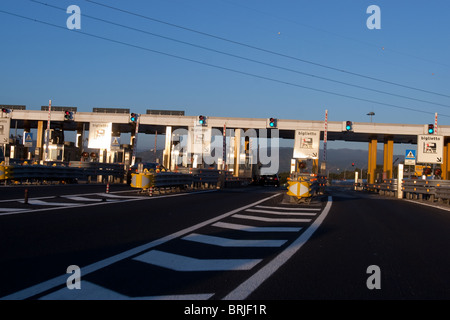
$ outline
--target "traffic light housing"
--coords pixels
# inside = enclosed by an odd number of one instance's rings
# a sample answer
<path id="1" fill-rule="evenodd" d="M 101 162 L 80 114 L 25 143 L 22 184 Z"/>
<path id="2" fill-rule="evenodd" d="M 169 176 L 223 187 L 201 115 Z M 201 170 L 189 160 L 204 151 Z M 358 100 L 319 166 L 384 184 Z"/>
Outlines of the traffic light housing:
<path id="1" fill-rule="evenodd" d="M 271 128 L 277 128 L 277 119 L 275 118 L 269 118 L 268 123 L 268 127 Z"/>
<path id="2" fill-rule="evenodd" d="M 64 113 L 64 120 L 68 121 L 72 121 L 73 119 L 73 112 L 69 110 L 65 110 Z"/>
<path id="3" fill-rule="evenodd" d="M 6 108 L 2 108 L 2 112 L 5 113 L 9 113 L 10 111 L 10 109 Z"/>
<path id="4" fill-rule="evenodd" d="M 428 131 L 427 129 L 428 134 L 433 134 L 435 133 L 435 129 L 434 124 L 428 124 Z"/>
<path id="5" fill-rule="evenodd" d="M 130 116 L 129 121 L 133 123 L 136 123 L 138 118 L 138 115 L 135 113 L 131 113 Z"/>
<path id="6" fill-rule="evenodd" d="M 348 131 L 352 131 L 353 129 L 353 125 L 352 121 L 346 121 L 345 124 L 345 130 Z"/>
<path id="7" fill-rule="evenodd" d="M 206 124 L 206 117 L 202 115 L 199 115 L 198 118 L 198 124 L 202 126 L 205 126 Z"/>

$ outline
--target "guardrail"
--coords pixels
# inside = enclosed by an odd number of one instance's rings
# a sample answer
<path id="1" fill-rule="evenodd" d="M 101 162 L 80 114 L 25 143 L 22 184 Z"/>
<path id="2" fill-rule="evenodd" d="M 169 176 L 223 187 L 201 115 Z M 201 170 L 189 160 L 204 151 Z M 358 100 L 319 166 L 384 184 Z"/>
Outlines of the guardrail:
<path id="1" fill-rule="evenodd" d="M 361 188 L 367 190 L 376 192 L 380 194 L 381 195 L 392 196 L 396 197 L 397 196 L 398 188 L 398 180 L 396 179 L 386 179 L 378 183 L 371 184 L 367 184 Z M 357 187 L 362 187 L 359 183 Z"/>
<path id="2" fill-rule="evenodd" d="M 401 182 L 401 188 L 402 194 L 400 194 L 400 198 L 419 200 L 423 200 L 432 202 L 436 201 L 441 202 L 450 203 L 450 180 L 430 179 L 431 180 L 417 179 L 403 179 Z M 355 190 L 366 190 L 379 193 L 381 195 L 398 197 L 398 179 L 388 179 L 372 184 L 366 184 L 363 186 L 355 184 Z"/>
<path id="3" fill-rule="evenodd" d="M 124 166 L 120 164 L 94 163 L 86 162 L 70 162 L 69 164 L 52 162 L 41 165 L 33 163 L 29 164 L 25 162 L 21 164 L 18 163 L 6 166 L 0 164 L 0 181 L 14 183 L 37 183 L 41 184 L 47 182 L 52 182 L 56 181 L 68 183 L 72 183 L 85 180 L 87 183 L 94 179 L 111 177 L 119 179 L 123 182 L 124 174 Z"/>

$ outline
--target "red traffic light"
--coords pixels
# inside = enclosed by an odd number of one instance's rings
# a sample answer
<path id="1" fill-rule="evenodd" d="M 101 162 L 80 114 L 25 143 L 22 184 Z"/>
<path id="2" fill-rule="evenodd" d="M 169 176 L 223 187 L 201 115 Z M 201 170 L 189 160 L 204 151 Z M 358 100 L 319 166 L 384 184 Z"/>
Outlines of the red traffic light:
<path id="1" fill-rule="evenodd" d="M 73 112 L 68 110 L 65 110 L 64 113 L 64 119 L 67 120 L 73 120 Z"/>

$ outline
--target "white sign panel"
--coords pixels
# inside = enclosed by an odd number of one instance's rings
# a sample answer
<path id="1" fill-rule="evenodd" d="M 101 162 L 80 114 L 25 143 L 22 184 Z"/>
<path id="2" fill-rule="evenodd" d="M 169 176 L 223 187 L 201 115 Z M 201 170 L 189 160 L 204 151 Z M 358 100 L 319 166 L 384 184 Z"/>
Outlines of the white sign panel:
<path id="1" fill-rule="evenodd" d="M 211 150 L 211 128 L 209 127 L 196 126 L 190 128 L 189 143 L 189 148 L 188 152 L 195 154 L 206 154 L 204 155 L 210 154 Z"/>
<path id="2" fill-rule="evenodd" d="M 420 163 L 441 164 L 443 161 L 443 136 L 435 135 L 418 135 L 417 144 L 417 162 Z"/>
<path id="3" fill-rule="evenodd" d="M 91 121 L 89 128 L 89 137 L 88 148 L 97 149 L 110 149 L 111 145 L 112 127 L 112 123 L 92 123 Z"/>
<path id="4" fill-rule="evenodd" d="M 295 130 L 295 143 L 294 147 L 293 158 L 304 159 L 318 159 L 319 154 L 320 138 L 320 131 L 315 131 Z"/>
<path id="5" fill-rule="evenodd" d="M 10 118 L 0 118 L 0 144 L 9 144 L 9 140 L 10 124 Z"/>

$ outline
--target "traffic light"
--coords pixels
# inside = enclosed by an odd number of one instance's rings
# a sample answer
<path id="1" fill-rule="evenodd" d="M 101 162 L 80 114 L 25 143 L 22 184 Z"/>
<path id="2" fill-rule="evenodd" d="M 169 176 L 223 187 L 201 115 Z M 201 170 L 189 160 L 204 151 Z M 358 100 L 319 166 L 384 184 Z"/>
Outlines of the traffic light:
<path id="1" fill-rule="evenodd" d="M 277 119 L 275 118 L 270 118 L 269 121 L 269 127 L 272 128 L 277 128 Z"/>
<path id="2" fill-rule="evenodd" d="M 352 167 L 356 166 L 355 165 L 354 161 L 353 163 L 352 161 Z"/>
<path id="3" fill-rule="evenodd" d="M 133 123 L 136 123 L 138 118 L 138 115 L 135 113 L 131 113 L 130 116 L 129 121 Z"/>
<path id="4" fill-rule="evenodd" d="M 198 124 L 202 126 L 206 125 L 206 117 L 202 115 L 201 115 L 199 116 L 198 117 Z"/>
<path id="5" fill-rule="evenodd" d="M 434 124 L 428 124 L 428 134 L 434 134 L 435 131 Z"/>
<path id="6" fill-rule="evenodd" d="M 5 113 L 9 113 L 10 111 L 10 109 L 6 108 L 2 108 L 2 112 Z"/>
<path id="7" fill-rule="evenodd" d="M 68 121 L 72 121 L 73 119 L 73 112 L 68 110 L 65 110 L 64 113 L 64 120 Z"/>
<path id="8" fill-rule="evenodd" d="M 353 125 L 352 121 L 346 121 L 345 126 L 346 131 L 352 131 L 353 129 Z"/>

